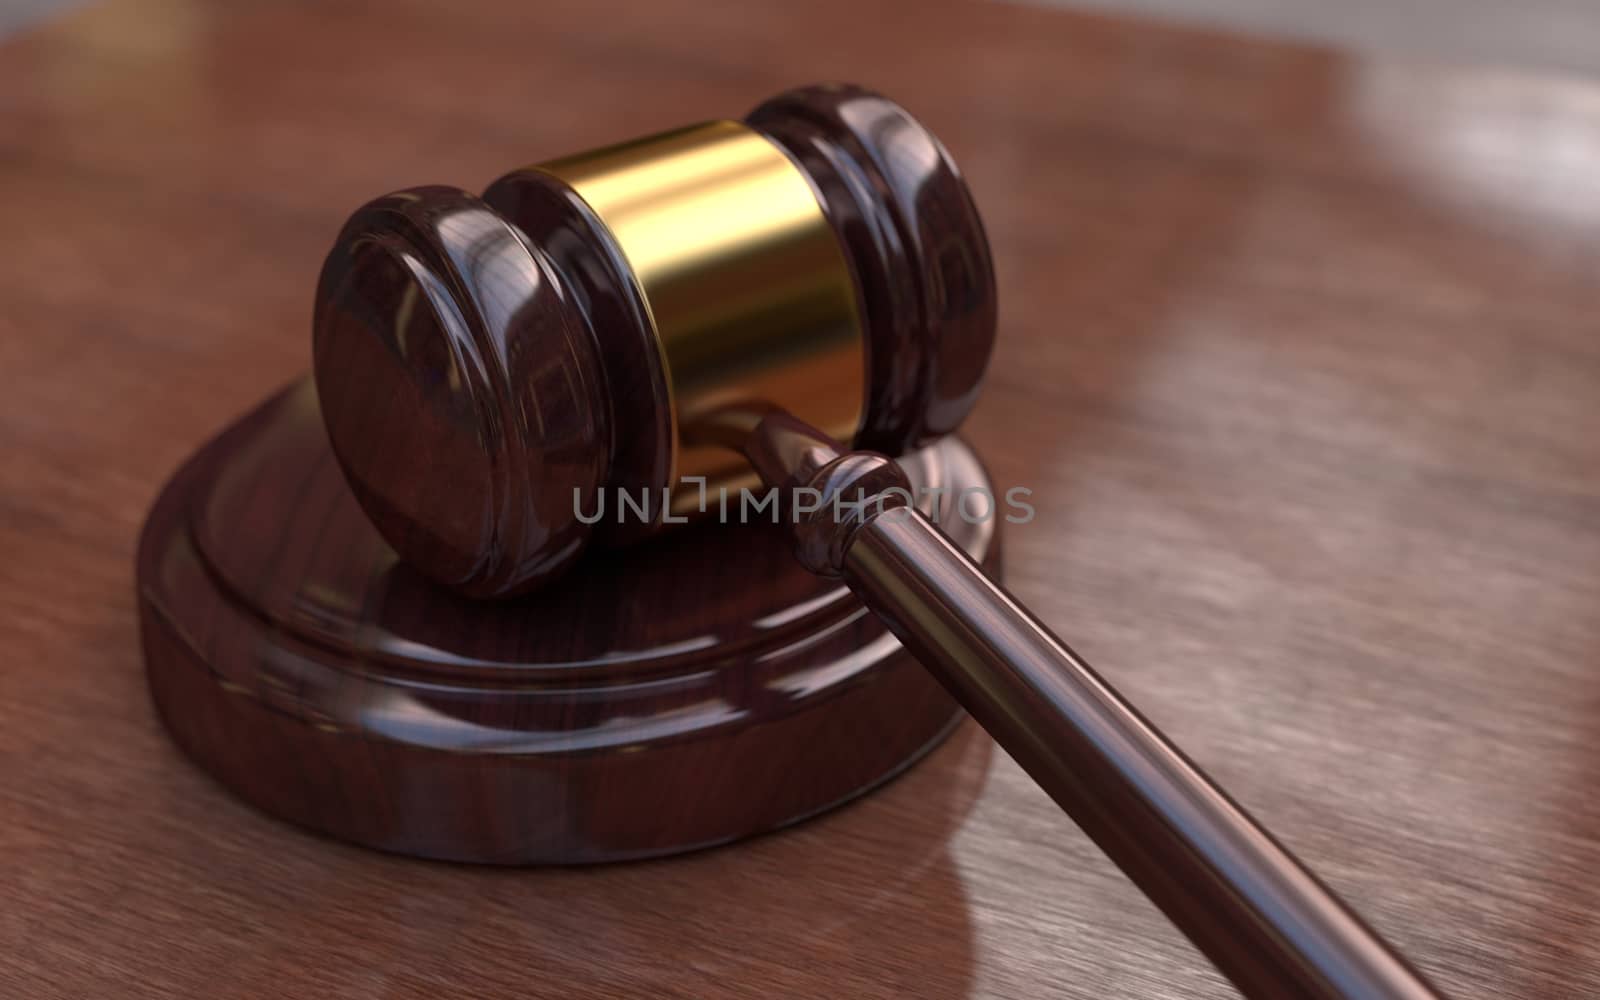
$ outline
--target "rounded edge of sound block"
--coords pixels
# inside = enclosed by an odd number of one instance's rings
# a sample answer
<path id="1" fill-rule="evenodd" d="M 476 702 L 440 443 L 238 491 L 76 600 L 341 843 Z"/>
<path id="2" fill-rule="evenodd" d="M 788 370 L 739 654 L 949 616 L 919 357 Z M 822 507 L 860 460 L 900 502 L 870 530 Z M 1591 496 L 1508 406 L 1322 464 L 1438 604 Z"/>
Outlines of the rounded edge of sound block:
<path id="1" fill-rule="evenodd" d="M 724 843 L 807 819 L 885 782 L 936 746 L 962 716 L 948 696 L 846 592 L 792 570 L 781 534 L 739 536 L 739 547 L 770 563 L 785 609 L 748 621 L 764 609 L 747 601 L 712 602 L 727 627 L 704 629 L 705 639 L 683 642 L 650 621 L 665 594 L 617 592 L 604 628 L 664 637 L 647 655 L 581 656 L 585 641 L 555 634 L 559 623 L 587 633 L 560 596 L 497 604 L 465 603 L 401 568 L 362 519 L 328 452 L 310 385 L 302 382 L 271 399 L 201 449 L 172 477 L 148 517 L 140 542 L 136 582 L 149 687 L 163 723 L 186 754 L 237 795 L 276 817 L 369 847 L 435 859 L 498 864 L 577 864 L 660 856 Z M 954 488 L 989 485 L 981 466 L 965 445 L 948 440 L 923 460 Z M 604 589 L 637 576 L 629 558 L 673 568 L 680 549 L 627 550 L 570 589 Z M 998 535 L 993 522 L 962 540 L 991 569 L 998 567 Z M 206 522 L 220 502 L 233 514 L 225 527 Z M 432 633 L 401 634 L 395 630 L 425 618 Z M 521 622 L 555 607 L 531 634 Z"/>

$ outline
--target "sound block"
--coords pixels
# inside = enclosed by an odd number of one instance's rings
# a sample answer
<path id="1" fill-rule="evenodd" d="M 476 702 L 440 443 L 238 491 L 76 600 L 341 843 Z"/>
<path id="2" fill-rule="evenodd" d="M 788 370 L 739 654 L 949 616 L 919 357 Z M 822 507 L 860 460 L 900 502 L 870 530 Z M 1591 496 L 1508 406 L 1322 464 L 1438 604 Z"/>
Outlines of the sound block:
<path id="1" fill-rule="evenodd" d="M 815 578 L 796 565 L 780 526 L 696 523 L 624 549 L 592 553 L 550 589 L 506 603 L 471 602 L 437 587 L 399 563 L 359 511 L 328 448 L 312 385 L 302 380 L 270 399 L 197 452 L 167 484 L 144 526 L 136 568 L 143 644 L 151 694 L 168 730 L 187 754 L 236 794 L 276 817 L 371 847 L 432 858 L 506 864 L 599 862 L 659 855 L 722 843 L 801 820 L 861 794 L 911 764 L 946 735 L 960 716 L 957 706 L 841 584 Z M 903 461 L 913 481 L 958 490 L 990 484 L 968 447 L 948 439 Z M 941 518 L 955 541 L 994 572 L 998 558 L 997 524 Z"/>

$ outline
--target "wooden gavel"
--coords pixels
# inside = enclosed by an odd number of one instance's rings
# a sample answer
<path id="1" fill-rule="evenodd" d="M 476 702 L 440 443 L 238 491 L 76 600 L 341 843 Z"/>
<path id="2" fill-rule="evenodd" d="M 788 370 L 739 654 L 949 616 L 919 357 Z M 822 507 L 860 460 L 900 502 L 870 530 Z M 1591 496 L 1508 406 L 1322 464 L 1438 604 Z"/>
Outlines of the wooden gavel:
<path id="1" fill-rule="evenodd" d="M 988 247 L 974 203 L 944 147 L 897 104 L 858 88 L 816 86 L 766 101 L 742 122 L 712 122 L 512 172 L 477 197 L 455 188 L 421 187 L 383 197 L 355 212 L 323 268 L 315 319 L 315 379 L 331 444 L 364 511 L 404 560 L 437 581 L 476 598 L 515 595 L 554 581 L 591 544 L 631 544 L 696 510 L 695 497 L 759 479 L 784 494 L 804 489 L 816 502 L 788 507 L 797 555 L 812 572 L 840 577 L 1044 789 L 1248 997 L 1416 998 L 1437 996 L 1425 980 L 1143 717 L 928 520 L 890 457 L 955 430 L 974 403 L 995 335 L 996 293 Z M 637 499 L 633 520 L 586 518 L 609 489 Z"/>

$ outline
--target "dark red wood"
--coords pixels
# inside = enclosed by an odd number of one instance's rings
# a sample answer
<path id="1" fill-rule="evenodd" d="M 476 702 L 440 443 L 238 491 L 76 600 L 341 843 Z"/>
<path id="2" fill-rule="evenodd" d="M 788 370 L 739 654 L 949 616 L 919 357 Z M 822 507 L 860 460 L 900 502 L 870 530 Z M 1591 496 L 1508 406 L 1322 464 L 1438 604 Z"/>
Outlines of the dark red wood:
<path id="1" fill-rule="evenodd" d="M 486 182 L 512 164 L 674 126 L 820 76 L 869 80 L 904 102 L 959 155 L 994 244 L 1006 324 L 969 433 L 1002 486 L 1029 485 L 1038 517 L 1006 534 L 1010 586 L 1448 991 L 1521 1000 L 1600 995 L 1600 614 L 1600 385 L 1597 182 L 1577 137 L 1600 134 L 1597 88 L 1581 79 L 1375 58 L 1083 14 L 1052 4 L 836 0 L 714 3 L 700 16 L 640 0 L 281 3 L 151 0 L 86 5 L 0 42 L 0 212 L 0 596 L 0 996 L 456 998 L 779 997 L 1227 1000 L 1237 994 L 976 726 L 867 800 L 781 835 L 658 863 L 530 872 L 420 864 L 315 838 L 242 808 L 179 758 L 147 703 L 131 574 L 141 521 L 173 467 L 245 406 L 307 368 L 309 293 L 340 218 L 373 193 L 427 180 Z M 1344 5 L 1345 16 L 1405 16 L 1396 5 Z"/>
<path id="2" fill-rule="evenodd" d="M 139 606 L 150 686 L 166 726 L 189 755 L 238 794 L 276 816 L 370 846 L 431 857 L 494 863 L 592 862 L 670 853 L 734 839 L 790 823 L 849 799 L 899 771 L 947 733 L 960 714 L 948 697 L 839 583 L 818 580 L 795 563 L 782 528 L 769 524 L 695 525 L 619 552 L 593 551 L 557 587 L 516 601 L 482 602 L 461 598 L 405 567 L 366 521 L 326 446 L 314 391 L 302 381 L 263 405 L 202 450 L 174 476 L 146 523 L 138 561 Z M 989 482 L 970 451 L 949 440 L 906 464 L 926 482 L 960 488 Z M 997 565 L 996 525 L 966 526 L 964 539 L 976 556 Z"/>
<path id="3" fill-rule="evenodd" d="M 647 498 L 644 516 L 607 522 L 593 533 L 614 544 L 636 541 L 662 527 L 660 499 L 671 483 L 671 389 L 645 304 L 619 249 L 584 203 L 564 182 L 541 171 L 518 168 L 492 183 L 481 200 L 452 187 L 415 188 L 380 198 L 355 212 L 329 253 L 317 295 L 315 372 L 332 442 L 359 500 L 386 539 L 418 570 L 470 596 L 501 597 L 543 586 L 569 569 L 590 540 L 591 530 L 574 515 L 574 494 L 589 498 L 601 487 Z M 939 141 L 896 103 L 860 87 L 818 86 L 789 91 L 756 108 L 748 123 L 784 149 L 810 178 L 857 285 L 865 331 L 867 390 L 860 446 L 897 455 L 954 431 L 973 405 L 995 338 L 995 284 L 987 241 L 967 186 Z"/>
<path id="4" fill-rule="evenodd" d="M 613 427 L 599 347 L 569 289 L 507 223 L 477 198 L 459 189 L 426 186 L 382 197 L 360 208 L 345 226 L 325 262 L 316 298 L 314 364 L 328 435 L 357 497 L 382 534 L 410 564 L 471 596 L 499 596 L 564 573 L 581 552 L 590 527 L 574 515 L 574 490 L 591 497 L 608 478 Z"/>
<path id="5" fill-rule="evenodd" d="M 787 490 L 801 484 L 821 498 L 815 509 L 789 518 L 798 561 L 821 576 L 841 577 L 917 658 L 1184 933 L 1252 1000 L 1437 1000 L 1438 994 L 1399 954 L 1096 672 L 947 537 L 960 520 L 937 527 L 909 504 L 913 486 L 895 463 L 879 453 L 847 450 L 821 432 L 782 412 L 765 415 L 744 447 L 766 484 Z"/>
<path id="6" fill-rule="evenodd" d="M 1006 750 L 1242 993 L 1253 1000 L 1439 1000 L 1436 991 L 1414 968 L 1164 735 L 1018 601 L 990 579 L 922 515 L 902 510 L 869 515 L 844 543 L 843 573 L 850 586 Z"/>
<path id="7" fill-rule="evenodd" d="M 672 486 L 672 395 L 649 314 L 649 307 L 632 279 L 628 264 L 591 209 L 566 183 L 546 172 L 518 168 L 492 183 L 484 192 L 484 201 L 517 228 L 562 277 L 582 307 L 583 319 L 600 350 L 610 417 L 615 428 L 627 430 L 610 439 L 608 486 L 634 497 L 644 510 L 639 517 L 606 520 L 595 526 L 597 538 L 616 546 L 645 538 L 659 530 L 665 490 Z"/>
<path id="8" fill-rule="evenodd" d="M 862 295 L 868 330 L 869 396 L 866 421 L 854 445 L 893 455 L 956 430 L 976 402 L 996 334 L 997 294 L 989 245 L 975 203 L 952 157 L 937 137 L 895 101 L 853 84 L 800 87 L 763 102 L 745 121 L 784 147 L 814 180 L 828 218 L 846 249 Z"/>

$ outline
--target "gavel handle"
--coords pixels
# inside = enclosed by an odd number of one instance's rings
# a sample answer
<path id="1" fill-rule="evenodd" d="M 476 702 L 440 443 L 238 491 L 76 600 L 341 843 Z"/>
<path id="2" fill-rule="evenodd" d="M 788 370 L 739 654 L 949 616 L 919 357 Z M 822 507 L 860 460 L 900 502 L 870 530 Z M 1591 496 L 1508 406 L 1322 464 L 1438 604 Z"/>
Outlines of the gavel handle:
<path id="1" fill-rule="evenodd" d="M 1095 672 L 918 512 L 903 508 L 875 515 L 856 529 L 844 555 L 844 577 L 852 589 L 1048 794 L 1244 994 L 1251 998 L 1371 998 L 1375 1000 L 1437 998 L 1438 994 L 1387 944 Z"/>
<path id="2" fill-rule="evenodd" d="M 768 485 L 781 488 L 807 487 L 826 502 L 835 496 L 852 498 L 857 514 L 846 518 L 794 518 L 798 557 L 816 572 L 842 575 L 854 592 L 1048 794 L 1245 995 L 1253 1000 L 1422 1000 L 1439 996 L 1416 971 L 1095 672 L 913 507 L 883 507 L 883 500 L 896 490 L 909 498 L 903 473 L 886 457 L 865 452 L 845 453 L 826 435 L 782 412 L 757 413 L 731 433 Z"/>

